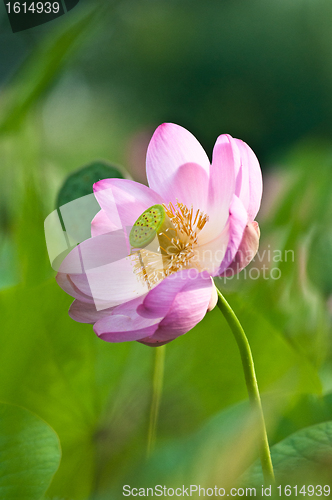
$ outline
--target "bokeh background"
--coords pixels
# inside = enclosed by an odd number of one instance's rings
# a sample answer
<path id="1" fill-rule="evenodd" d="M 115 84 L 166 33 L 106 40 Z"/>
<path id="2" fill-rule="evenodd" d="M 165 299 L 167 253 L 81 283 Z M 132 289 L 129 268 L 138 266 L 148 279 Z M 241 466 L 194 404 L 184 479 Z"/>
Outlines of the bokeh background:
<path id="1" fill-rule="evenodd" d="M 125 167 L 136 181 L 145 182 L 144 161 L 147 144 L 156 126 L 165 121 L 177 122 L 195 134 L 210 156 L 217 136 L 226 132 L 249 143 L 261 162 L 264 180 L 263 204 L 257 219 L 261 228 L 260 258 L 252 264 L 259 269 L 263 264 L 280 270 L 280 279 L 246 279 L 245 274 L 219 285 L 243 324 L 252 347 L 271 443 L 274 447 L 278 473 L 291 484 L 328 484 L 331 480 L 332 447 L 332 366 L 331 335 L 332 289 L 332 3 L 326 0 L 122 0 L 110 1 L 82 0 L 71 12 L 49 24 L 15 34 L 11 33 L 4 6 L 0 8 L 0 306 L 1 313 L 0 354 L 0 401 L 23 407 L 47 422 L 60 437 L 62 460 L 45 496 L 49 500 L 116 500 L 122 498 L 122 485 L 141 486 L 197 484 L 230 488 L 257 457 L 256 426 L 248 411 L 246 388 L 235 341 L 218 309 L 208 314 L 195 329 L 167 346 L 164 388 L 158 426 L 156 452 L 147 463 L 145 459 L 154 356 L 154 350 L 138 343 L 109 344 L 97 339 L 89 325 L 77 324 L 66 315 L 72 299 L 57 287 L 47 254 L 43 230 L 44 219 L 55 207 L 57 193 L 70 172 L 100 158 Z M 289 463 L 281 449 L 292 442 L 293 461 Z M 268 261 L 274 250 L 281 250 L 282 260 Z M 285 249 L 294 251 L 294 259 L 285 259 Z M 22 500 L 29 497 L 22 484 Z"/>

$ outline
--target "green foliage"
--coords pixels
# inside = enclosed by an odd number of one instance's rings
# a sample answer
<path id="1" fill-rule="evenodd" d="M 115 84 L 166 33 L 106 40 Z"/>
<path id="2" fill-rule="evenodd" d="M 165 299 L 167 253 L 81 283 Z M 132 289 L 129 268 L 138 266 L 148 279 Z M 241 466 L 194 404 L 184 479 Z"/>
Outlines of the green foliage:
<path id="1" fill-rule="evenodd" d="M 54 431 L 42 420 L 23 408 L 1 403 L 0 408 L 0 496 L 2 500 L 24 499 L 29 500 L 39 500 L 46 491 L 59 465 L 61 454 L 60 446 L 58 438 Z"/>
<path id="2" fill-rule="evenodd" d="M 7 337 L 2 339 L 1 364 L 2 385 L 0 391 L 0 398 L 16 404 L 21 404 L 35 412 L 52 425 L 59 436 L 62 446 L 63 456 L 60 468 L 55 479 L 56 494 L 65 496 L 69 494 L 75 498 L 84 498 L 89 492 L 94 481 L 93 477 L 95 469 L 95 449 L 99 442 L 103 442 L 105 432 L 112 432 L 112 424 L 104 430 L 103 418 L 110 419 L 106 412 L 111 395 L 113 402 L 111 409 L 119 398 L 118 385 L 128 369 L 131 374 L 133 358 L 130 354 L 133 348 L 140 349 L 138 345 L 123 344 L 118 346 L 112 346 L 99 341 L 87 326 L 76 324 L 67 317 L 66 313 L 70 300 L 56 285 L 53 281 L 32 289 L 28 293 L 20 287 L 4 293 L 1 298 L 1 311 L 5 319 L 3 326 Z M 134 380 L 129 380 L 127 386 L 123 388 L 123 395 L 132 393 Z M 135 370 L 136 384 L 141 380 L 144 365 Z M 145 397 L 138 395 L 138 405 L 145 405 Z M 147 382 L 146 378 L 142 384 L 142 395 Z M 65 314 L 58 315 L 58 306 Z M 14 311 L 18 307 L 19 315 L 15 315 Z M 114 453 L 113 446 L 108 452 Z"/>
<path id="3" fill-rule="evenodd" d="M 93 19 L 93 13 L 91 10 L 86 12 L 74 21 L 63 26 L 56 32 L 52 31 L 51 36 L 44 38 L 40 44 L 22 67 L 12 82 L 10 88 L 6 89 L 5 105 L 0 122 L 0 131 L 7 134 L 12 128 L 17 128 L 31 108 L 32 106 L 36 105 L 43 95 L 54 85 L 55 81 L 63 71 L 69 57 L 77 47 L 77 43 L 91 26 Z"/>
<path id="4" fill-rule="evenodd" d="M 272 182 L 272 191 L 265 190 L 265 206 L 279 188 L 275 205 L 260 213 L 261 253 L 251 267 L 263 268 L 265 250 L 293 251 L 295 257 L 269 263 L 281 273 L 280 279 L 246 279 L 244 270 L 236 279 L 216 281 L 242 322 L 252 347 L 277 473 L 296 466 L 302 479 L 304 456 L 315 457 L 325 450 L 328 464 L 331 458 L 327 447 L 332 420 L 331 285 L 331 220 L 332 144 L 305 138 L 294 147 L 294 138 L 309 130 L 308 113 L 313 108 L 313 123 L 318 123 L 319 111 L 330 93 L 330 82 L 324 79 L 324 93 L 316 72 L 296 78 L 318 54 L 330 54 L 330 29 L 321 33 L 320 24 L 311 25 L 312 53 L 300 46 L 296 35 L 310 12 L 308 4 L 299 17 L 299 3 L 281 2 L 280 7 L 256 1 L 249 7 L 243 2 L 218 2 L 219 17 L 216 13 L 217 2 L 161 2 L 121 2 L 117 9 L 108 4 L 98 13 L 94 4 L 65 17 L 47 37 L 41 37 L 23 66 L 5 88 L 0 129 L 0 273 L 0 400 L 29 409 L 40 417 L 17 408 L 28 435 L 25 442 L 30 445 L 30 424 L 40 433 L 30 457 L 37 458 L 38 446 L 53 442 L 54 454 L 58 448 L 55 435 L 40 418 L 52 426 L 61 441 L 62 461 L 46 495 L 49 500 L 105 500 L 121 498 L 123 484 L 154 486 L 165 482 L 173 487 L 185 481 L 234 486 L 238 478 L 257 457 L 257 426 L 246 403 L 247 397 L 238 349 L 226 323 L 217 310 L 210 312 L 195 329 L 167 346 L 165 381 L 158 426 L 156 452 L 148 463 L 145 457 L 151 387 L 153 351 L 138 343 L 108 344 L 97 338 L 89 325 L 74 323 L 67 314 L 71 299 L 57 285 L 48 259 L 43 232 L 43 221 L 54 208 L 92 192 L 92 183 L 106 176 L 126 176 L 105 162 L 91 164 L 92 159 L 100 156 L 128 164 L 129 151 L 140 169 L 140 150 L 147 147 L 140 140 L 132 150 L 132 133 L 169 119 L 187 126 L 208 144 L 226 130 L 245 139 L 252 138 L 270 160 L 278 154 L 279 179 L 267 172 L 265 180 Z M 325 465 L 320 469 L 310 465 L 313 481 L 325 480 Z M 286 101 L 300 111 L 306 103 L 306 120 L 283 105 Z M 53 469 L 42 481 L 44 492 L 58 464 L 53 457 Z M 332 8 L 321 0 L 317 19 Z M 26 486 L 18 483 L 20 500 L 27 498 Z M 16 420 L 4 432 L 9 440 Z M 319 73 L 329 74 L 325 64 L 319 65 Z M 324 125 L 330 109 L 327 105 L 322 116 Z M 52 463 L 39 452 L 43 464 Z M 269 57 L 259 50 L 267 45 Z"/>
<path id="5" fill-rule="evenodd" d="M 331 258 L 332 252 L 332 231 L 329 225 L 321 225 L 313 232 L 309 249 L 310 257 L 310 264 L 308 267 L 308 273 L 311 280 L 328 298 L 332 293 L 332 262 Z M 324 267 L 322 266 L 322 262 L 324 262 Z"/>
<path id="6" fill-rule="evenodd" d="M 332 422 L 328 421 L 317 425 L 305 428 L 291 435 L 271 448 L 271 454 L 275 470 L 277 484 L 304 485 L 331 485 L 331 468 L 332 454 L 331 450 L 332 438 Z M 256 463 L 242 478 L 243 484 L 258 486 L 263 483 L 263 477 L 260 464 Z"/>
<path id="7" fill-rule="evenodd" d="M 89 164 L 68 176 L 62 186 L 58 194 L 56 205 L 59 208 L 67 203 L 79 198 L 93 193 L 93 184 L 102 179 L 111 178 L 125 178 L 124 170 L 110 164 L 107 162 L 99 160 Z"/>

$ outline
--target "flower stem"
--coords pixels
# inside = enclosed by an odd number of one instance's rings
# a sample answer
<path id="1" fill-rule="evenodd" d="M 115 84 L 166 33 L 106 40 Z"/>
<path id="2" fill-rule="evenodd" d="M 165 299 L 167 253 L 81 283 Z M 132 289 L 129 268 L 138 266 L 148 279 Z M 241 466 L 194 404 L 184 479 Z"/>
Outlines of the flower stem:
<path id="1" fill-rule="evenodd" d="M 223 314 L 231 329 L 234 335 L 239 348 L 250 402 L 258 417 L 260 430 L 260 458 L 265 482 L 273 485 L 275 481 L 266 428 L 261 401 L 255 372 L 254 363 L 249 343 L 244 331 L 236 315 L 226 300 L 217 288 L 218 297 L 218 301 L 217 305 Z"/>
<path id="2" fill-rule="evenodd" d="M 150 415 L 148 434 L 147 454 L 147 458 L 149 458 L 153 451 L 155 446 L 156 436 L 156 431 L 159 411 L 162 392 L 163 385 L 165 352 L 166 346 L 164 345 L 155 348 L 155 357 L 153 379 L 153 390 Z"/>

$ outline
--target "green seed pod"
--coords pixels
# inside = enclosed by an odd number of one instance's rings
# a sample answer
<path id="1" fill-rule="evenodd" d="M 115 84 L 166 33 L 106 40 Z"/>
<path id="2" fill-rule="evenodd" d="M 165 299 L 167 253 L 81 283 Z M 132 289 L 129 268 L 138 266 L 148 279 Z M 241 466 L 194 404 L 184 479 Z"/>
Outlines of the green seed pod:
<path id="1" fill-rule="evenodd" d="M 150 244 L 154 239 L 157 234 L 159 238 L 160 233 L 166 233 L 170 228 L 175 232 L 174 227 L 166 213 L 164 207 L 161 205 L 154 205 L 143 212 L 134 224 L 130 232 L 129 239 L 130 243 L 133 248 L 143 248 Z M 174 236 L 174 232 L 170 237 Z"/>

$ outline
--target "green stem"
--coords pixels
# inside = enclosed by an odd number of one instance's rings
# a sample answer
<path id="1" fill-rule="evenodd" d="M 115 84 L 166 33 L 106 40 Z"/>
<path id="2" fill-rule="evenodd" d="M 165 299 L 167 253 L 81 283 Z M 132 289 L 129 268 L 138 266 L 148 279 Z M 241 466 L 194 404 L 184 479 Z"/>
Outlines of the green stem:
<path id="1" fill-rule="evenodd" d="M 253 358 L 248 340 L 242 327 L 236 315 L 226 300 L 217 288 L 218 297 L 218 301 L 217 305 L 223 314 L 231 329 L 234 335 L 239 348 L 250 402 L 258 417 L 260 432 L 260 458 L 265 482 L 269 484 L 274 484 L 275 482 L 273 467 L 270 452 L 262 406 L 256 377 Z"/>
<path id="2" fill-rule="evenodd" d="M 163 384 L 164 371 L 165 351 L 166 346 L 164 345 L 155 348 L 155 360 L 153 378 L 153 390 L 150 414 L 149 427 L 148 433 L 147 456 L 149 458 L 153 451 L 155 446 L 156 436 L 156 432 L 159 410 L 162 392 Z"/>

